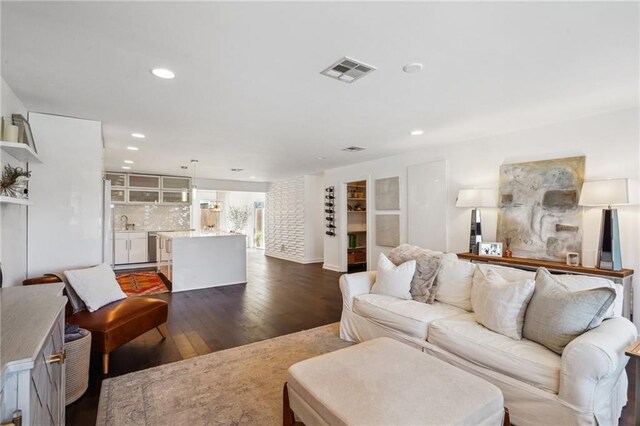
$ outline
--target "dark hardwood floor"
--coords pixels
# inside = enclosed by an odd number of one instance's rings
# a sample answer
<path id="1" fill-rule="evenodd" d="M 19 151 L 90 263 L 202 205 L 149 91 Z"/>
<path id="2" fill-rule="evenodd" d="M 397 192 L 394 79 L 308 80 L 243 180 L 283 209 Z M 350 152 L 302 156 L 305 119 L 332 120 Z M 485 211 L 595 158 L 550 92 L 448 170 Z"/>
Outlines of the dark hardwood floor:
<path id="1" fill-rule="evenodd" d="M 92 354 L 89 388 L 83 397 L 66 408 L 67 425 L 94 425 L 96 417 L 102 379 L 132 372 L 262 340 L 338 321 L 342 307 L 338 281 L 341 274 L 321 269 L 321 264 L 303 265 L 264 256 L 262 252 L 250 250 L 248 254 L 248 283 L 244 284 L 154 296 L 169 302 L 168 336 L 164 342 L 154 329 L 111 353 L 110 374 L 106 376 L 101 375 L 101 356 Z M 635 363 L 632 359 L 627 366 L 629 381 L 628 404 L 623 411 L 620 425 L 629 426 L 634 425 Z"/>
<path id="2" fill-rule="evenodd" d="M 320 264 L 304 265 L 264 256 L 261 250 L 249 250 L 247 259 L 248 265 L 248 283 L 243 284 L 153 296 L 169 302 L 168 336 L 164 342 L 154 329 L 116 350 L 110 355 L 110 374 L 104 377 L 101 372 L 101 356 L 92 353 L 89 388 L 83 397 L 66 408 L 67 425 L 91 425 L 95 424 L 102 380 L 139 370 L 279 336 L 339 321 L 342 304 L 338 281 L 340 273 L 323 270 Z"/>

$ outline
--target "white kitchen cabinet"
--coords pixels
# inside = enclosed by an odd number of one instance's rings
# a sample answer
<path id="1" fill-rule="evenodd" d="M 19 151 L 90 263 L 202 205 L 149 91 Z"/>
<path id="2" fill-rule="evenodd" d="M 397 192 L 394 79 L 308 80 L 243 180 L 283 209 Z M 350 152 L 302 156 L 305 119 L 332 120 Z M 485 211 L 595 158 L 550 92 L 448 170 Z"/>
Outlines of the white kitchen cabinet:
<path id="1" fill-rule="evenodd" d="M 129 263 L 128 250 L 128 239 L 118 239 L 118 235 L 116 233 L 116 238 L 114 241 L 114 264 L 125 264 Z"/>
<path id="2" fill-rule="evenodd" d="M 67 299 L 62 295 L 63 283 L 12 287 L 0 290 L 2 304 L 1 323 L 1 334 L 2 357 L 1 361 L 2 381 L 2 389 L 0 401 L 0 423 L 4 424 L 11 421 L 13 414 L 17 410 L 22 411 L 22 425 L 65 425 L 65 367 L 64 344 L 64 309 Z"/>
<path id="3" fill-rule="evenodd" d="M 146 190 L 128 189 L 128 199 L 129 203 L 144 203 L 148 204 L 151 203 L 155 204 L 160 202 L 160 190 Z"/>
<path id="4" fill-rule="evenodd" d="M 148 236 L 147 232 L 116 232 L 114 244 L 115 259 L 114 261 L 115 265 L 137 263 L 143 263 L 148 261 Z"/>

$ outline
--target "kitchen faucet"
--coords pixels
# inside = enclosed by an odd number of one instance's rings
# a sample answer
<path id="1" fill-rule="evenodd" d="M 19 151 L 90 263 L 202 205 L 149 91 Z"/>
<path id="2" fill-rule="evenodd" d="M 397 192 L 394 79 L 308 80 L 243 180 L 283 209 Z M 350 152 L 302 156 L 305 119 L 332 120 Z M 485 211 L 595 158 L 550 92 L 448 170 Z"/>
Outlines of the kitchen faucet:
<path id="1" fill-rule="evenodd" d="M 131 230 L 135 225 L 136 224 L 129 224 L 128 222 L 128 218 L 126 215 L 122 215 L 120 218 L 121 223 L 124 219 L 125 225 L 125 229 L 128 230 L 129 230 L 131 226 Z"/>

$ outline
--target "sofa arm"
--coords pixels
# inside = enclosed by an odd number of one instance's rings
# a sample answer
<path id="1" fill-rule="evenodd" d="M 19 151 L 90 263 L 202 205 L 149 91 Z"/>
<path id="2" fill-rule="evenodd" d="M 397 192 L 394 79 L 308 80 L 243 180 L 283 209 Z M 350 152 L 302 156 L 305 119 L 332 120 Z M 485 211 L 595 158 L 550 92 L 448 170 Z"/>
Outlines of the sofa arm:
<path id="1" fill-rule="evenodd" d="M 369 271 L 367 272 L 362 272 L 350 274 L 345 274 L 340 277 L 340 289 L 342 293 L 343 303 L 343 309 L 352 310 L 353 302 L 354 297 L 361 294 L 368 294 L 376 280 L 376 271 Z"/>
<path id="2" fill-rule="evenodd" d="M 603 401 L 609 401 L 614 392 L 619 376 L 623 371 L 628 361 L 625 351 L 637 338 L 637 329 L 627 318 L 617 317 L 605 321 L 599 326 L 586 332 L 569 343 L 562 353 L 559 398 L 582 409 L 598 411 L 598 405 Z"/>

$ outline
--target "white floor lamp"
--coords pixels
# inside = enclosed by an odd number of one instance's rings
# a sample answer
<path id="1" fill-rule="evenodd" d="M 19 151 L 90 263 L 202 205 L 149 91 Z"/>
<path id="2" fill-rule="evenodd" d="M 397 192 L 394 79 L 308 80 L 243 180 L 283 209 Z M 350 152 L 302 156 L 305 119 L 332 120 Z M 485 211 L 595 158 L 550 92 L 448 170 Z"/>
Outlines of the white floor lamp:
<path id="1" fill-rule="evenodd" d="M 579 204 L 583 206 L 608 206 L 602 210 L 602 216 L 598 246 L 596 266 L 601 269 L 614 270 L 623 270 L 621 257 L 618 212 L 612 205 L 621 205 L 638 204 L 639 195 L 637 181 L 630 179 L 622 179 L 613 179 L 584 182 L 582 188 Z"/>
<path id="2" fill-rule="evenodd" d="M 496 192 L 492 189 L 464 189 L 459 191 L 456 203 L 456 207 L 471 207 L 471 218 L 469 244 L 469 253 L 478 254 L 478 243 L 482 242 L 481 216 L 480 207 L 496 207 Z"/>

